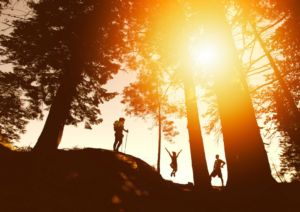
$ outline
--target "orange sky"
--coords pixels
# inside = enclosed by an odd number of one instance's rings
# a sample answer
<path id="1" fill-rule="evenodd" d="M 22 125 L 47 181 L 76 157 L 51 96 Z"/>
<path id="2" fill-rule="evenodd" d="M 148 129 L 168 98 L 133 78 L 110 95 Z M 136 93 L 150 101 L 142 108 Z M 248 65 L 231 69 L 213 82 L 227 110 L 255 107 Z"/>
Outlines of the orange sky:
<path id="1" fill-rule="evenodd" d="M 104 120 L 102 124 L 94 126 L 92 130 L 85 130 L 82 123 L 78 127 L 70 126 L 66 126 L 64 132 L 62 140 L 59 148 L 71 148 L 75 146 L 99 148 L 112 150 L 114 138 L 113 122 L 120 117 L 126 118 L 125 129 L 129 129 L 127 142 L 126 153 L 142 159 L 151 165 L 156 165 L 157 161 L 158 138 L 157 127 L 152 130 L 148 130 L 152 123 L 152 119 L 144 121 L 135 117 L 126 117 L 124 111 L 125 106 L 120 103 L 122 96 L 117 96 L 116 98 L 100 106 L 101 113 Z M 172 180 L 179 183 L 193 182 L 188 135 L 186 118 L 174 120 L 180 135 L 174 138 L 175 143 L 171 145 L 168 141 L 162 140 L 161 171 L 162 176 L 166 179 Z M 203 135 L 209 172 L 213 171 L 213 165 L 216 153 L 220 155 L 220 159 L 226 161 L 224 153 L 222 140 L 217 144 L 212 136 Z M 36 142 L 42 130 L 45 119 L 42 121 L 33 121 L 28 125 L 26 134 L 21 136 L 19 145 L 24 146 L 28 145 L 33 146 Z M 121 72 L 105 86 L 110 91 L 116 91 L 121 93 L 123 88 L 135 80 L 135 72 L 128 73 Z M 175 178 L 170 178 L 171 169 L 169 165 L 172 161 L 164 148 L 166 147 L 171 151 L 177 151 L 183 150 L 178 159 L 178 171 Z M 279 150 L 277 147 L 278 143 L 275 140 L 269 149 L 269 158 L 274 158 L 277 163 L 276 156 Z M 204 103 L 198 102 L 199 114 L 205 113 L 206 108 Z M 225 183 L 227 179 L 227 165 L 222 170 Z M 221 185 L 220 179 L 214 178 L 212 182 L 213 185 Z M 200 117 L 201 126 L 203 127 L 206 120 Z M 263 120 L 258 121 L 262 127 Z M 175 95 L 182 95 L 179 91 Z M 123 144 L 127 138 L 124 136 Z M 202 92 L 198 88 L 197 93 Z"/>

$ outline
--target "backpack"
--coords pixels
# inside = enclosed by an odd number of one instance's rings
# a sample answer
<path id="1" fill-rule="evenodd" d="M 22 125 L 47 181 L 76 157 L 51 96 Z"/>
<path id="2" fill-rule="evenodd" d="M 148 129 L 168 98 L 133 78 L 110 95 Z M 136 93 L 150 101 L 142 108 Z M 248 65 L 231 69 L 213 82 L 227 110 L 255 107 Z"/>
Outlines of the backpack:
<path id="1" fill-rule="evenodd" d="M 117 131 L 118 125 L 119 122 L 116 120 L 113 125 L 114 125 L 114 131 Z"/>

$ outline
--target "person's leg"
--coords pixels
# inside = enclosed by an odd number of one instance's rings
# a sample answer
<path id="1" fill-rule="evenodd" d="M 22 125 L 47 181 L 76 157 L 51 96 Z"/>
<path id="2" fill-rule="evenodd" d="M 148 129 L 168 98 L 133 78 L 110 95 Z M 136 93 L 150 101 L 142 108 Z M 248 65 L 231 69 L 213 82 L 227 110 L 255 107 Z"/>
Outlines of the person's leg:
<path id="1" fill-rule="evenodd" d="M 218 176 L 221 180 L 222 184 L 222 188 L 224 186 L 223 183 L 223 178 L 221 170 L 219 170 L 218 175 Z"/>
<path id="2" fill-rule="evenodd" d="M 211 174 L 208 176 L 210 176 L 210 180 L 212 180 L 212 178 L 216 176 L 215 174 L 215 170 L 213 170 Z"/>
<path id="3" fill-rule="evenodd" d="M 118 139 L 118 144 L 116 150 L 117 151 L 119 151 L 119 148 L 122 144 L 122 137 L 118 137 L 117 141 Z"/>
<path id="4" fill-rule="evenodd" d="M 117 142 L 117 137 L 115 135 L 115 141 L 113 146 L 113 150 L 116 151 L 116 149 L 118 141 Z"/>

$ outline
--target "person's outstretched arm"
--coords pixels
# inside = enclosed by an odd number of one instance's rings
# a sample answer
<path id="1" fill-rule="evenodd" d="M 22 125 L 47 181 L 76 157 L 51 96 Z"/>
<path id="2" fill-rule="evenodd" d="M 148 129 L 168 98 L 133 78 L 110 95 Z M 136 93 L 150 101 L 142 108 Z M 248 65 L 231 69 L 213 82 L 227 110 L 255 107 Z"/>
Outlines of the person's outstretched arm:
<path id="1" fill-rule="evenodd" d="M 128 133 L 129 132 L 128 128 L 127 130 L 123 129 L 124 131 Z"/>
<path id="2" fill-rule="evenodd" d="M 165 146 L 165 148 L 166 150 L 170 156 L 171 157 L 172 157 L 170 153 L 167 149 Z"/>
<path id="3" fill-rule="evenodd" d="M 182 152 L 182 148 L 177 155 L 178 158 L 179 154 Z"/>

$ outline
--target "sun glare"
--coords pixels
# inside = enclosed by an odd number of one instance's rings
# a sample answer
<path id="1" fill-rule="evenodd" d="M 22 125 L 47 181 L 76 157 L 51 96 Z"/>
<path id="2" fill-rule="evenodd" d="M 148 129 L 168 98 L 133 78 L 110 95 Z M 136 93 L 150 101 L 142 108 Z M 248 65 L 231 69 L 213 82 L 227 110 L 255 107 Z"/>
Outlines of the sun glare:
<path id="1" fill-rule="evenodd" d="M 190 47 L 190 52 L 191 56 L 197 65 L 212 65 L 218 63 L 220 59 L 220 50 L 216 44 L 208 39 L 205 39 L 198 43 L 196 41 L 193 46 Z"/>
<path id="2" fill-rule="evenodd" d="M 196 61 L 202 61 L 207 62 L 211 61 L 214 57 L 214 52 L 210 49 L 204 49 L 201 51 L 197 52 L 195 57 Z"/>
<path id="3" fill-rule="evenodd" d="M 202 47 L 204 48 L 195 47 L 191 48 L 191 55 L 193 59 L 196 63 L 196 64 L 199 63 L 206 65 L 204 64 L 211 64 L 218 59 L 218 53 L 216 49 L 212 46 Z"/>

